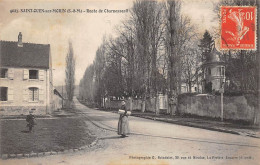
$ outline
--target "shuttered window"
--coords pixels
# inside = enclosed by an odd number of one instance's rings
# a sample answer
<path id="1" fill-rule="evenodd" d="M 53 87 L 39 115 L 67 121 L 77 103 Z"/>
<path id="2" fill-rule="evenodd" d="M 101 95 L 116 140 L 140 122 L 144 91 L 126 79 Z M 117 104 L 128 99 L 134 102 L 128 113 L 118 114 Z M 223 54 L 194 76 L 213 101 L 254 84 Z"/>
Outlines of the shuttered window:
<path id="1" fill-rule="evenodd" d="M 8 69 L 2 68 L 0 68 L 0 78 L 7 78 Z"/>
<path id="2" fill-rule="evenodd" d="M 6 87 L 0 87 L 0 101 L 7 101 L 7 92 L 8 88 Z"/>
<path id="3" fill-rule="evenodd" d="M 44 80 L 44 70 L 39 70 L 39 80 L 42 81 Z"/>
<path id="4" fill-rule="evenodd" d="M 14 69 L 8 69 L 8 78 L 12 80 L 14 77 Z"/>
<path id="5" fill-rule="evenodd" d="M 28 69 L 24 69 L 23 73 L 24 71 L 24 80 L 30 79 L 29 78 L 29 70 Z"/>
<path id="6" fill-rule="evenodd" d="M 30 87 L 29 90 L 29 101 L 38 101 L 39 99 L 39 89 L 35 87 Z"/>
<path id="7" fill-rule="evenodd" d="M 13 101 L 14 99 L 14 92 L 13 88 L 8 88 L 8 101 Z"/>
<path id="8" fill-rule="evenodd" d="M 218 67 L 218 75 L 223 76 L 225 75 L 225 68 L 223 67 Z"/>
<path id="9" fill-rule="evenodd" d="M 42 88 L 40 89 L 39 90 L 39 99 L 40 101 L 44 101 L 44 92 Z"/>

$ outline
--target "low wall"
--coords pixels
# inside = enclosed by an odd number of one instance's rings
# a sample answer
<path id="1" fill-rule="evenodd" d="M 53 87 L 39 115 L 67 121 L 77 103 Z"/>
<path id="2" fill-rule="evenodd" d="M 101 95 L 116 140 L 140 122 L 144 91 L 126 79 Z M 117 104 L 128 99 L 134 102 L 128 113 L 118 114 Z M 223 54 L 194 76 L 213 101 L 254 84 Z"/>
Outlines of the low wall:
<path id="1" fill-rule="evenodd" d="M 46 106 L 1 106 L 0 108 L 0 112 L 1 116 L 18 115 L 28 115 L 30 110 L 34 109 L 33 110 L 33 114 L 36 115 L 46 115 Z"/>
<path id="2" fill-rule="evenodd" d="M 178 100 L 178 105 L 177 109 L 180 114 L 190 114 L 194 115 L 211 117 L 216 118 L 220 118 L 221 116 L 220 96 L 206 95 L 196 95 L 192 96 L 188 95 L 179 95 Z M 247 121 L 250 122 L 259 123 L 259 109 L 258 109 L 256 104 L 252 104 L 252 99 L 256 100 L 253 102 L 257 102 L 258 97 L 252 96 L 224 96 L 223 103 L 224 103 L 223 107 L 224 111 L 224 119 L 241 120 Z"/>
<path id="3" fill-rule="evenodd" d="M 119 109 L 120 109 L 122 105 L 122 101 L 120 100 L 106 100 L 105 105 L 106 108 Z"/>
<path id="4" fill-rule="evenodd" d="M 122 104 L 122 100 L 106 100 L 105 105 L 106 108 L 119 109 L 121 108 Z M 140 100 L 133 100 L 132 103 L 133 110 L 141 110 L 142 101 Z M 126 102 L 126 109 L 129 110 L 130 108 L 130 103 L 131 101 L 129 100 L 124 101 Z"/>
<path id="5" fill-rule="evenodd" d="M 118 100 L 107 100 L 105 103 L 105 107 L 107 108 L 120 109 L 121 105 L 122 105 L 122 101 Z M 146 100 L 146 111 L 155 112 L 156 100 L 155 98 L 151 98 L 153 99 Z M 133 99 L 132 102 L 132 110 L 141 110 L 142 108 L 142 100 L 140 99 Z M 131 100 L 129 99 L 124 101 L 126 102 L 126 109 L 129 110 L 130 108 L 130 104 Z"/>
<path id="6" fill-rule="evenodd" d="M 142 106 L 142 100 L 137 99 L 133 99 L 132 102 L 132 109 L 135 110 L 141 110 Z M 126 109 L 130 109 L 130 104 L 131 100 L 127 100 L 126 105 Z"/>

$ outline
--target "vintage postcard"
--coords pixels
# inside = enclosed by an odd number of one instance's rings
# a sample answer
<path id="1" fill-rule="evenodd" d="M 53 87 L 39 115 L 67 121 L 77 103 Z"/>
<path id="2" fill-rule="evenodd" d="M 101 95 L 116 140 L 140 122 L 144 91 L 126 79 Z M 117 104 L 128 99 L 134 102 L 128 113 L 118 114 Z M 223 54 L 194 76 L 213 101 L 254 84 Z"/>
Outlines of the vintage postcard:
<path id="1" fill-rule="evenodd" d="M 22 0 L 0 0 L 0 165 L 174 165 L 255 165 L 260 163 L 260 117 L 259 100 L 260 84 L 259 77 L 260 73 L 259 32 L 259 0 L 108 0 L 38 0 L 34 1 Z"/>

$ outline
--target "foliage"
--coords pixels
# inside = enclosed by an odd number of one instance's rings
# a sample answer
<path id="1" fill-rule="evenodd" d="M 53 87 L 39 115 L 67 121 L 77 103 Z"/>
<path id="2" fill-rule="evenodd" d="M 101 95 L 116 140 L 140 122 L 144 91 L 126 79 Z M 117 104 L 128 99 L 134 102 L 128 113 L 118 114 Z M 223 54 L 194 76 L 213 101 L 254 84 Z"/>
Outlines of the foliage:
<path id="1" fill-rule="evenodd" d="M 165 2 L 165 22 L 166 26 L 165 33 L 165 50 L 167 57 L 167 61 L 168 77 L 167 75 L 168 83 L 168 89 L 170 96 L 175 90 L 175 93 L 180 94 L 181 92 L 181 86 L 187 75 L 183 74 L 183 67 L 188 67 L 184 65 L 184 55 L 187 50 L 189 42 L 196 36 L 196 30 L 194 26 L 188 17 L 181 14 L 181 1 L 175 1 L 169 0 Z"/>
<path id="2" fill-rule="evenodd" d="M 88 66 L 85 72 L 83 77 L 80 82 L 79 87 L 80 88 L 79 93 L 80 98 L 78 99 L 82 100 L 86 100 L 91 103 L 92 102 L 94 101 L 93 92 L 93 83 L 94 67 L 92 63 L 90 66 Z"/>
<path id="3" fill-rule="evenodd" d="M 71 103 L 73 99 L 74 94 L 75 82 L 75 61 L 73 47 L 71 42 L 69 42 L 69 46 L 68 53 L 66 57 L 66 69 L 65 74 L 66 72 L 65 86 L 67 98 L 68 102 L 66 104 L 67 108 L 69 108 L 71 107 Z"/>
<path id="4" fill-rule="evenodd" d="M 213 38 L 212 37 L 208 31 L 205 31 L 205 32 L 202 39 L 200 40 L 200 44 L 199 46 L 202 53 L 201 54 L 201 58 L 202 62 L 206 62 L 210 61 L 210 55 L 214 42 Z"/>

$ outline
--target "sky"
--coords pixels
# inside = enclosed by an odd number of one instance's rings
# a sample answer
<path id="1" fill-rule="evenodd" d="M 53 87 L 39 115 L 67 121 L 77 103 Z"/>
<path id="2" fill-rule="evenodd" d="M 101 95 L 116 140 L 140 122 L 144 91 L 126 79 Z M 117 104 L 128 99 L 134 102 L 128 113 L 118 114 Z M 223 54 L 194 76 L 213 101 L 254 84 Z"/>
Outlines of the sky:
<path id="1" fill-rule="evenodd" d="M 51 46 L 52 66 L 54 78 L 54 85 L 63 85 L 65 78 L 65 60 L 68 50 L 68 45 L 69 39 L 72 43 L 76 60 L 76 75 L 75 73 L 76 84 L 79 84 L 80 79 L 83 77 L 85 70 L 94 60 L 96 51 L 102 42 L 103 36 L 108 35 L 116 36 L 116 32 L 115 29 L 130 13 L 64 13 L 20 13 L 21 9 L 43 9 L 47 10 L 58 9 L 80 9 L 84 10 L 88 9 L 105 10 L 103 9 L 120 10 L 130 9 L 133 3 L 131 0 L 127 0 L 121 1 L 117 0 L 107 1 L 103 0 L 97 1 L 92 0 L 72 1 L 63 1 L 59 0 L 53 1 L 44 1 L 40 0 L 36 1 L 14 1 L 0 0 L 0 40 L 13 41 L 17 41 L 18 32 L 22 32 L 23 38 L 23 42 L 46 44 L 50 44 Z M 215 0 L 187 0 L 182 3 L 182 13 L 190 17 L 192 22 L 198 27 L 197 29 L 201 36 L 206 29 L 212 31 L 218 27 L 218 20 L 216 20 L 216 14 L 213 9 Z M 19 13 L 9 12 L 13 9 L 17 9 Z"/>

